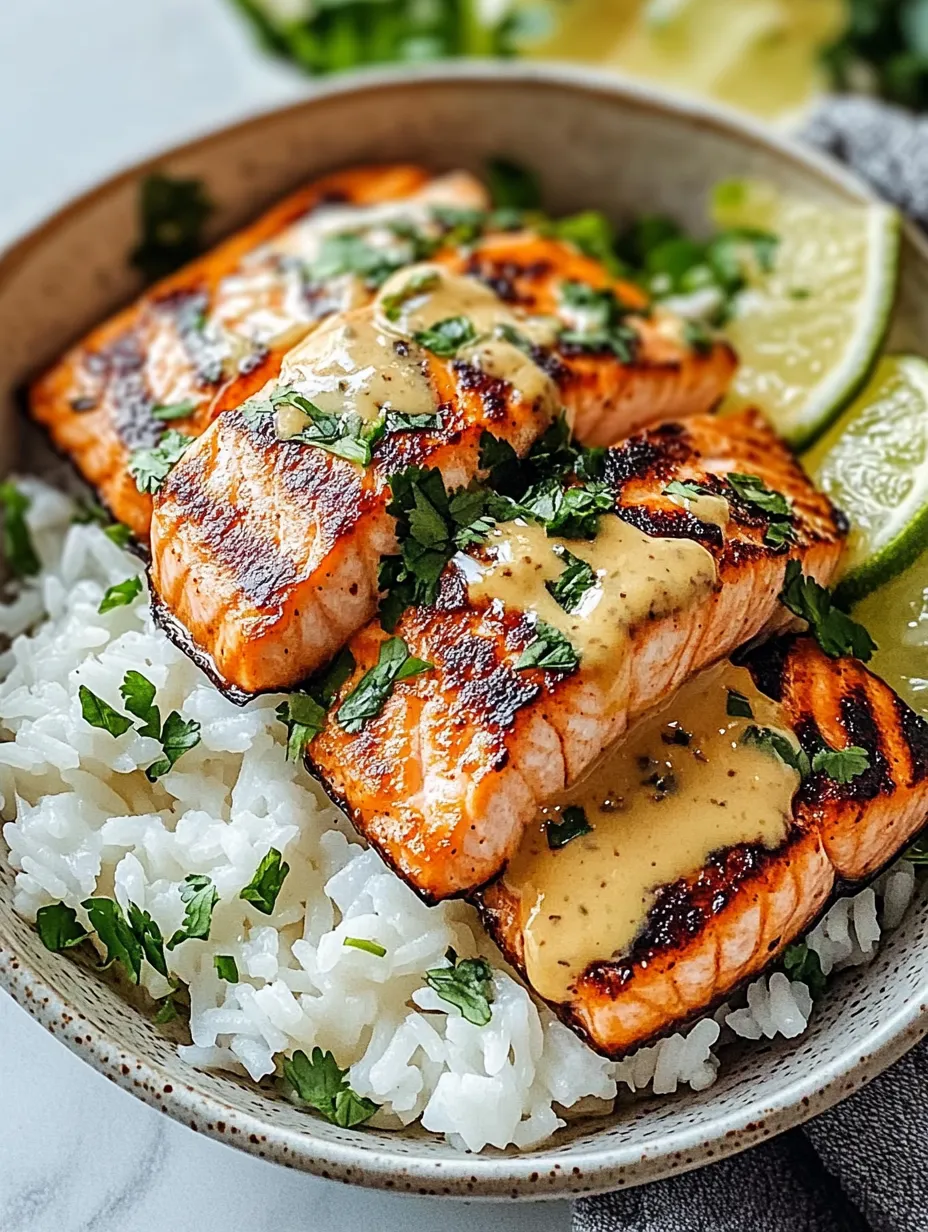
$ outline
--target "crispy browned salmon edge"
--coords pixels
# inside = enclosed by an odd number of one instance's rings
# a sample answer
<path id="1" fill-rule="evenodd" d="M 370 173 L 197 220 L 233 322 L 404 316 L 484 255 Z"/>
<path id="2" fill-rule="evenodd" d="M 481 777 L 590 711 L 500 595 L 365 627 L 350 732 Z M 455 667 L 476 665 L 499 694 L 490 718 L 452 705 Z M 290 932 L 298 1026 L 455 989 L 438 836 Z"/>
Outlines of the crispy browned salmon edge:
<path id="1" fill-rule="evenodd" d="M 610 1050 L 596 1042 L 570 1004 L 548 1001 L 532 990 L 564 1024 L 581 1037 L 590 1048 L 609 1059 L 617 1060 L 670 1035 L 708 1015 L 777 964 L 786 946 L 797 938 L 783 938 L 768 962 L 686 1014 L 673 1019 L 659 1029 L 625 1049 Z M 758 689 L 772 697 L 773 673 L 780 673 L 793 645 L 804 634 L 788 634 L 732 656 L 739 664 L 750 668 Z M 803 927 L 803 935 L 813 930 L 838 900 L 857 894 L 877 880 L 921 834 L 928 834 L 928 815 L 927 811 L 923 825 L 891 849 L 883 862 L 865 877 L 853 882 L 835 875 L 832 889 L 820 908 Z M 499 909 L 484 905 L 482 894 L 500 878 L 469 895 L 485 929 L 504 957 L 531 989 L 521 959 L 498 926 Z M 791 846 L 805 837 L 808 831 L 794 823 L 784 843 L 774 851 L 743 844 L 711 853 L 707 865 L 720 861 L 731 853 L 742 852 L 760 857 L 749 873 L 761 872 L 765 864 L 782 858 Z M 893 691 L 897 712 L 902 708 L 899 729 L 909 748 L 915 770 L 917 761 L 910 737 L 901 720 L 907 710 L 915 721 L 913 726 L 928 746 L 928 723 Z M 667 954 L 684 950 L 690 941 L 681 928 L 678 936 L 659 945 L 646 945 L 646 956 Z M 653 915 L 660 907 L 659 903 L 649 915 L 640 939 L 626 957 L 625 965 L 633 965 Z M 852 782 L 844 785 L 834 784 L 828 789 L 834 794 L 854 800 L 857 790 Z M 600 967 L 611 965 L 608 961 L 597 960 L 589 965 L 580 978 Z M 734 888 L 720 911 L 732 901 L 740 888 L 748 880 L 746 875 Z M 683 878 L 665 888 L 685 887 L 693 878 Z M 812 808 L 817 802 L 814 794 L 806 794 L 806 800 Z M 928 777 L 927 770 L 915 781 L 922 782 Z M 762 657 L 761 665 L 754 662 L 755 657 Z M 794 801 L 803 789 L 799 786 Z"/>

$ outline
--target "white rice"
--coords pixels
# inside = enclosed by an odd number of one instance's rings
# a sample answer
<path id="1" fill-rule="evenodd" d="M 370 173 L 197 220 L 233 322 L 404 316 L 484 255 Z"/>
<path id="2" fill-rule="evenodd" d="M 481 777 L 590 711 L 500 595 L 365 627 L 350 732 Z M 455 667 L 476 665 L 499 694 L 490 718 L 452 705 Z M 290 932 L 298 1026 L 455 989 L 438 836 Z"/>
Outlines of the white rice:
<path id="1" fill-rule="evenodd" d="M 33 501 L 27 518 L 45 570 L 0 611 L 0 632 L 16 639 L 0 659 L 0 720 L 10 740 L 0 744 L 0 807 L 16 881 L 15 908 L 31 921 L 41 906 L 64 900 L 87 924 L 81 901 L 97 893 L 147 910 L 168 937 L 179 927 L 185 910 L 179 892 L 188 873 L 208 874 L 220 894 L 208 941 L 187 940 L 168 953 L 169 969 L 189 987 L 191 1045 L 179 1049 L 188 1064 L 265 1077 L 294 1049 L 331 1049 L 356 1092 L 381 1106 L 372 1123 L 391 1128 L 417 1121 L 462 1149 L 538 1145 L 564 1123 L 563 1117 L 613 1100 L 619 1087 L 670 1095 L 682 1084 L 700 1091 L 714 1082 L 725 1038 L 793 1037 L 804 1031 L 813 1005 L 807 987 L 779 972 L 754 980 L 739 1003 L 615 1064 L 598 1056 L 534 1000 L 510 973 L 468 907 L 456 902 L 428 908 L 362 843 L 301 767 L 287 762 L 275 698 L 260 698 L 241 709 L 228 702 L 150 620 L 145 589 L 134 603 L 100 616 L 97 609 L 105 588 L 143 570 L 95 526 L 71 525 L 70 499 L 34 479 L 20 482 Z M 160 744 L 131 730 L 117 739 L 83 720 L 77 691 L 82 683 L 122 712 L 119 685 L 130 668 L 152 680 L 163 716 L 173 709 L 201 724 L 201 742 L 154 786 L 139 771 L 160 755 Z M 914 868 L 902 860 L 871 889 L 837 903 L 807 938 L 826 972 L 871 960 L 883 929 L 897 926 L 914 892 Z M 422 973 L 441 964 L 449 945 L 466 957 L 482 953 L 494 964 L 494 999 L 490 1024 L 478 1028 L 426 986 Z M 271 915 L 263 915 L 237 896 L 272 846 L 292 867 Z M 165 997 L 170 985 L 146 962 L 141 981 L 154 998 Z M 221 954 L 234 956 L 241 982 L 222 982 L 212 960 Z M 383 958 L 342 944 L 346 935 L 378 942 L 387 951 Z"/>

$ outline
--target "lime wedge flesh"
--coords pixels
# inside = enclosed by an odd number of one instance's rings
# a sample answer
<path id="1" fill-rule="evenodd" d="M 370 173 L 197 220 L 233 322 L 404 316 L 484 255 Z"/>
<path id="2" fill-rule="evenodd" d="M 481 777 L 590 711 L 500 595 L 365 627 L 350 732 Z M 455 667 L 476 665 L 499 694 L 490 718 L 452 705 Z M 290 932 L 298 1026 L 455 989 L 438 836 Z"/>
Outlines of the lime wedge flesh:
<path id="1" fill-rule="evenodd" d="M 883 356 L 861 393 L 802 461 L 810 476 L 849 517 L 851 529 L 840 592 L 845 600 L 857 600 L 903 571 L 928 545 L 928 361 L 913 355 Z"/>
<path id="2" fill-rule="evenodd" d="M 866 626 L 877 644 L 877 649 L 867 666 L 894 689 L 921 715 L 928 718 L 928 553 L 924 553 L 905 571 L 863 599 L 853 610 L 854 617 Z"/>
<path id="3" fill-rule="evenodd" d="M 748 276 L 748 288 L 739 294 L 726 334 L 739 354 L 740 366 L 722 409 L 724 414 L 751 405 L 761 406 L 781 435 L 797 449 L 807 446 L 823 431 L 858 390 L 870 371 L 887 328 L 897 278 L 899 222 L 895 210 L 878 202 L 868 206 L 832 206 L 779 195 L 771 186 L 751 181 L 728 181 L 716 189 L 712 218 L 720 227 L 757 229 L 774 233 L 779 241 L 771 272 L 755 266 Z"/>

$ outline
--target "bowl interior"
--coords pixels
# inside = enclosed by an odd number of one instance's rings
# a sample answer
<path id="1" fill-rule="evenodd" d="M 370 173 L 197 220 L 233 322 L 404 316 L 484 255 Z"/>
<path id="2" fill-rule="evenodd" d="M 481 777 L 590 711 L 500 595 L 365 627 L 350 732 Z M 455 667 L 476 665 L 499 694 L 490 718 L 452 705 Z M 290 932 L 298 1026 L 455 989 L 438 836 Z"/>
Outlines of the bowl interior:
<path id="1" fill-rule="evenodd" d="M 138 1013 L 95 971 L 44 951 L 35 933 L 12 913 L 12 872 L 0 862 L 0 983 L 70 1047 L 145 1100 L 198 1129 L 283 1163 L 359 1184 L 437 1194 L 538 1197 L 631 1185 L 733 1152 L 823 1109 L 882 1069 L 923 1033 L 922 1004 L 928 995 L 928 919 L 917 905 L 871 964 L 839 979 L 800 1040 L 752 1047 L 727 1057 L 718 1081 L 710 1090 L 622 1106 L 608 1121 L 575 1122 L 548 1146 L 532 1152 L 465 1156 L 421 1132 L 344 1131 L 298 1112 L 267 1089 L 190 1069 L 178 1060 L 170 1034 Z M 694 104 L 674 103 L 643 89 L 567 69 L 457 66 L 451 70 L 341 84 L 302 104 L 219 133 L 156 160 L 173 175 L 202 177 L 218 207 L 211 227 L 216 236 L 228 231 L 299 182 L 333 167 L 368 160 L 409 159 L 441 169 L 463 166 L 479 172 L 489 155 L 508 154 L 540 171 L 548 207 L 557 212 L 596 206 L 620 221 L 638 212 L 667 212 L 694 229 L 703 228 L 706 193 L 719 178 L 757 174 L 793 191 L 836 203 L 862 199 L 864 192 L 842 173 L 740 122 Z M 20 243 L 0 263 L 0 468 L 37 466 L 31 435 L 20 430 L 16 393 L 25 378 L 139 288 L 125 257 L 134 242 L 137 185 L 148 166 L 131 171 L 81 199 Z M 928 258 L 917 236 L 905 234 L 901 282 L 891 345 L 914 347 L 928 332 Z"/>

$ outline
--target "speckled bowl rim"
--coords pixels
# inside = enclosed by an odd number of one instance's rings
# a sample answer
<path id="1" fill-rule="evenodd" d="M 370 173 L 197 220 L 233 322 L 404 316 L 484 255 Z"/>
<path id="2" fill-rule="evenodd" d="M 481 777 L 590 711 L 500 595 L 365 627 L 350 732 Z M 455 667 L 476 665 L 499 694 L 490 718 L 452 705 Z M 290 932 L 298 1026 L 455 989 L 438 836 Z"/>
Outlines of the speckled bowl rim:
<path id="1" fill-rule="evenodd" d="M 624 1144 L 588 1142 L 542 1148 L 526 1155 L 493 1153 L 437 1159 L 411 1153 L 401 1158 L 378 1155 L 377 1145 L 361 1134 L 347 1143 L 318 1138 L 238 1110 L 177 1080 L 164 1066 L 124 1052 L 98 1023 L 82 1016 L 51 983 L 4 945 L 0 937 L 0 986 L 44 1027 L 111 1081 L 184 1125 L 256 1155 L 327 1178 L 371 1188 L 474 1199 L 545 1199 L 634 1186 L 729 1156 L 795 1126 L 835 1104 L 876 1077 L 928 1033 L 928 978 L 854 1047 L 795 1080 L 745 1102 L 730 1114 L 713 1118 L 710 1101 L 705 1116 L 644 1152 L 632 1139 Z M 107 194 L 173 158 L 194 154 L 231 135 L 257 129 L 283 115 L 324 107 L 329 99 L 400 87 L 424 88 L 450 80 L 466 83 L 550 84 L 568 91 L 612 96 L 623 105 L 698 124 L 764 148 L 862 203 L 875 195 L 841 165 L 738 113 L 611 74 L 559 64 L 470 61 L 418 69 L 378 70 L 347 74 L 296 103 L 270 110 L 166 149 L 109 178 L 70 201 L 0 254 L 0 280 L 4 280 L 61 225 Z M 904 223 L 907 238 L 928 268 L 928 244 L 912 224 Z"/>

